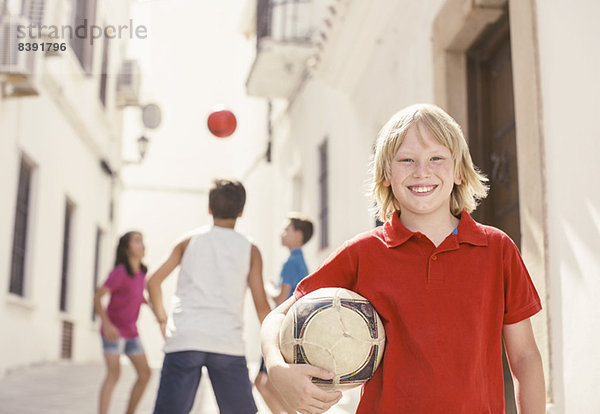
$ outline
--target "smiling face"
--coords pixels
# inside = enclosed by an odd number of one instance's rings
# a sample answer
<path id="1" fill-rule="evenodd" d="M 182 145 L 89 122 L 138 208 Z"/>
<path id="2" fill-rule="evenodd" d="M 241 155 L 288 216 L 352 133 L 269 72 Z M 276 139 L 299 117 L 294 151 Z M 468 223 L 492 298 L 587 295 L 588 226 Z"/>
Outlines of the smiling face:
<path id="1" fill-rule="evenodd" d="M 401 215 L 402 219 L 412 218 L 443 218 L 451 216 L 450 207 L 450 198 L 454 185 L 462 183 L 460 178 L 456 177 L 453 156 L 447 147 L 439 143 L 427 129 L 414 123 L 408 130 L 391 163 L 391 178 L 384 180 L 384 186 L 391 186 L 393 194 L 400 206 Z"/>

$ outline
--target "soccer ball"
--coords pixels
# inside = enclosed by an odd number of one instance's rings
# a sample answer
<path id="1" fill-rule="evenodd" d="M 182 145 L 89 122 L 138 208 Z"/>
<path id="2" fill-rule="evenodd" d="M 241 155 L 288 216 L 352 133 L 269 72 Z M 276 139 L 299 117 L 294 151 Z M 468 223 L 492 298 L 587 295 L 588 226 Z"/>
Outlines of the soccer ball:
<path id="1" fill-rule="evenodd" d="M 358 386 L 370 379 L 381 361 L 385 345 L 385 333 L 380 317 L 368 300 L 354 292 L 341 288 L 322 288 L 308 294 L 297 301 L 290 309 L 286 315 L 281 326 L 279 339 L 281 352 L 286 362 L 297 364 L 308 364 L 322 368 L 336 374 L 332 380 L 313 378 L 313 382 L 325 389 L 345 390 Z"/>

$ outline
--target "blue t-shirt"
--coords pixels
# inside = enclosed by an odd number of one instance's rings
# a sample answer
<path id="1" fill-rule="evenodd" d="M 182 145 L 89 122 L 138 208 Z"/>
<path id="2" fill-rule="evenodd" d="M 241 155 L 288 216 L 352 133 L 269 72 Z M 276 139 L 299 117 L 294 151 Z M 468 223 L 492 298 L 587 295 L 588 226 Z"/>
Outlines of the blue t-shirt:
<path id="1" fill-rule="evenodd" d="M 295 248 L 290 252 L 290 256 L 284 264 L 280 276 L 280 283 L 284 283 L 290 285 L 291 287 L 290 293 L 288 297 L 291 297 L 298 283 L 309 274 L 303 255 L 301 248 Z"/>

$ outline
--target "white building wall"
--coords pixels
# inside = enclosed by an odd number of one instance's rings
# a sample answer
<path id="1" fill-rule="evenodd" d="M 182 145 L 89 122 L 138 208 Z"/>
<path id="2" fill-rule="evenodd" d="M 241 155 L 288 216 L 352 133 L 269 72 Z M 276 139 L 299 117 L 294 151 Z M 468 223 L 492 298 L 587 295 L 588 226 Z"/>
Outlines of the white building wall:
<path id="1" fill-rule="evenodd" d="M 90 75 L 85 75 L 70 48 L 60 56 L 41 57 L 36 72 L 39 97 L 0 98 L 0 156 L 3 161 L 0 174 L 0 190 L 3 195 L 0 211 L 0 319 L 4 334 L 0 336 L 0 377 L 10 370 L 33 364 L 58 361 L 61 357 L 62 322 L 73 322 L 72 361 L 101 360 L 101 349 L 96 322 L 92 321 L 93 281 L 97 227 L 103 230 L 99 268 L 100 274 L 107 272 L 111 261 L 106 248 L 114 243 L 116 221 L 110 219 L 110 207 L 118 195 L 110 177 L 99 165 L 103 159 L 114 169 L 120 165 L 121 129 L 121 113 L 115 105 L 116 70 L 123 55 L 125 43 L 114 40 L 110 51 L 108 104 L 105 109 L 100 103 L 99 92 L 102 42 L 96 43 L 94 69 Z M 8 293 L 12 255 L 15 209 L 21 155 L 34 165 L 29 207 L 25 280 L 25 293 L 23 297 Z M 75 205 L 71 230 L 66 313 L 59 311 L 65 207 L 67 197 Z M 108 0 L 98 2 L 97 23 L 116 24 L 127 20 L 127 2 L 117 1 L 111 7 Z M 46 1 L 47 24 L 70 24 L 70 4 L 62 0 Z M 8 4 L 13 14 L 20 12 L 20 1 Z"/>
<path id="2" fill-rule="evenodd" d="M 545 153 L 548 247 L 548 274 L 533 277 L 545 278 L 549 286 L 545 309 L 550 319 L 550 363 L 545 369 L 552 386 L 550 408 L 554 413 L 593 413 L 600 408 L 597 392 L 600 384 L 600 335 L 589 326 L 599 319 L 600 308 L 596 303 L 600 288 L 597 276 L 600 269 L 600 193 L 594 190 L 594 178 L 600 171 L 594 157 L 600 147 L 597 138 L 600 132 L 596 120 L 600 106 L 598 84 L 595 78 L 600 68 L 600 57 L 595 42 L 600 36 L 600 29 L 591 21 L 600 8 L 595 2 L 582 0 L 576 4 L 556 2 L 536 2 L 540 66 L 542 114 L 541 122 Z M 445 1 L 432 0 L 425 2 L 403 2 L 394 6 L 389 2 L 354 3 L 347 8 L 342 4 L 338 7 L 316 70 L 307 79 L 289 107 L 275 125 L 276 148 L 282 155 L 274 161 L 281 171 L 299 170 L 303 178 L 303 210 L 317 219 L 318 215 L 317 146 L 326 135 L 330 138 L 330 203 L 333 213 L 330 227 L 331 247 L 320 251 L 314 241 L 306 247 L 308 261 L 315 267 L 334 248 L 349 237 L 373 226 L 366 212 L 368 204 L 355 190 L 368 178 L 366 172 L 367 157 L 378 130 L 395 111 L 415 102 L 434 102 L 433 61 L 433 22 Z M 291 188 L 293 173 L 277 175 L 278 188 Z M 379 17 L 375 11 L 379 6 L 388 8 Z M 518 116 L 538 116 L 535 112 Z M 522 167 L 526 175 L 527 164 Z"/>
<path id="3" fill-rule="evenodd" d="M 11 170 L 4 178 L 9 184 L 5 206 L 7 221 L 3 238 L 4 252 L 7 259 L 2 270 L 4 304 L 5 308 L 0 317 L 13 335 L 3 337 L 3 348 L 11 358 L 1 362 L 5 368 L 58 359 L 60 355 L 62 320 L 69 320 L 75 323 L 73 360 L 90 359 L 90 346 L 98 347 L 97 341 L 89 342 L 89 331 L 93 329 L 91 314 L 96 226 L 100 225 L 111 239 L 112 230 L 108 215 L 111 197 L 110 180 L 100 169 L 100 159 L 88 149 L 51 102 L 41 97 L 28 103 L 14 102 L 21 114 L 17 118 L 17 136 L 7 137 L 11 145 L 5 147 L 7 153 L 12 153 Z M 35 164 L 28 223 L 28 245 L 26 261 L 25 300 L 7 293 L 11 260 L 14 212 L 21 152 Z M 65 205 L 67 196 L 75 205 L 72 230 L 67 301 L 67 313 L 59 312 L 60 286 Z M 41 122 L 24 121 L 29 117 L 37 117 Z M 2 102 L 6 107 L 14 103 Z"/>
<path id="4" fill-rule="evenodd" d="M 597 121 L 600 111 L 600 85 L 596 79 L 600 69 L 600 51 L 596 42 L 600 37 L 600 28 L 593 18 L 600 13 L 600 6 L 597 2 L 580 0 L 573 2 L 537 2 L 541 89 L 543 101 L 543 114 L 542 119 L 546 154 L 549 245 L 550 288 L 553 378 L 558 413 L 591 413 L 600 411 L 600 335 L 594 327 L 600 319 L 600 308 L 597 299 L 600 295 L 600 194 L 596 181 L 600 168 L 595 156 L 600 152 L 600 127 Z"/>
<path id="5" fill-rule="evenodd" d="M 400 2 L 393 10 L 376 37 L 376 41 L 362 52 L 368 62 L 352 94 L 353 99 L 364 117 L 364 122 L 374 137 L 383 124 L 397 111 L 411 104 L 422 102 L 434 102 L 433 83 L 433 61 L 431 28 L 435 17 L 443 1 L 435 0 L 423 2 Z"/>

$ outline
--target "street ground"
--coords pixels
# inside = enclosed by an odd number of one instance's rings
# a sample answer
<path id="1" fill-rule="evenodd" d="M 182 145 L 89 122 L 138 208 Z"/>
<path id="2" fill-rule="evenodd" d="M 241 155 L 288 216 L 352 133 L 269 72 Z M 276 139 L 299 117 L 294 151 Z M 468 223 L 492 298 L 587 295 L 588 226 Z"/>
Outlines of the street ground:
<path id="1" fill-rule="evenodd" d="M 80 364 L 76 363 L 60 362 L 13 370 L 0 380 L 0 414 L 93 414 L 97 412 L 97 401 L 98 393 L 104 374 L 104 364 L 97 362 Z M 135 370 L 125 359 L 122 365 L 120 380 L 115 389 L 111 404 L 111 413 L 125 413 L 130 388 L 135 380 Z M 202 377 L 194 407 L 191 414 L 218 414 L 218 409 L 206 371 Z M 152 412 L 159 381 L 160 371 L 159 366 L 154 366 L 151 380 L 136 413 L 143 414 Z M 346 394 L 340 403 L 328 412 L 332 414 L 352 413 L 355 409 L 356 390 Z M 255 398 L 260 414 L 269 414 L 269 410 L 255 388 Z M 250 366 L 251 378 L 257 371 L 258 367 Z"/>

